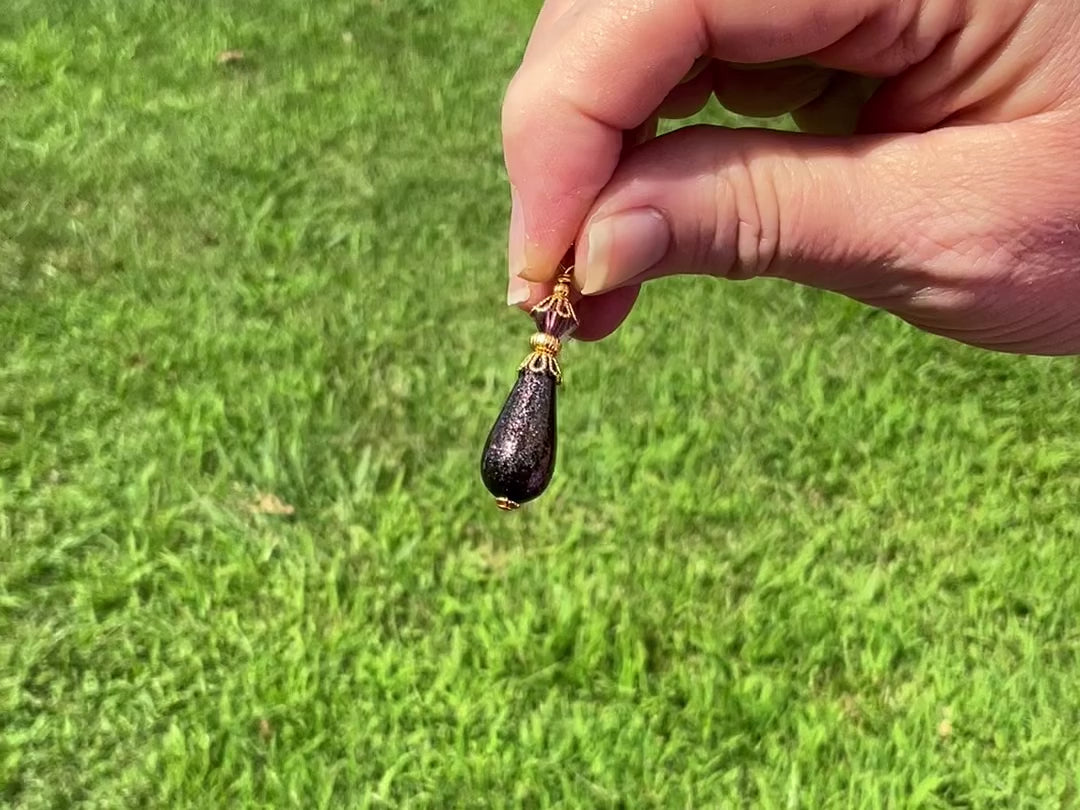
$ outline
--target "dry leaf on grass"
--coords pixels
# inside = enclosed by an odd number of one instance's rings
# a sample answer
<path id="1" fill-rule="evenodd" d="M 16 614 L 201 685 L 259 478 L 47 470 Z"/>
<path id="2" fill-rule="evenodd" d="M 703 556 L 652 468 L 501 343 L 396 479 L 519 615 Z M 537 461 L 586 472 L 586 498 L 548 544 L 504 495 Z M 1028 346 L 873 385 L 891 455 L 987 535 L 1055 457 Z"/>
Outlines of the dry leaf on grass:
<path id="1" fill-rule="evenodd" d="M 276 495 L 267 493 L 260 493 L 250 505 L 250 510 L 255 513 L 260 514 L 292 516 L 295 512 L 295 508 L 291 505 L 284 502 Z"/>
<path id="2" fill-rule="evenodd" d="M 245 57 L 243 50 L 226 50 L 221 52 L 217 56 L 217 64 L 230 64 L 243 61 Z"/>
<path id="3" fill-rule="evenodd" d="M 953 717 L 952 707 L 947 706 L 942 709 L 942 718 L 937 728 L 937 733 L 942 740 L 948 739 L 953 733 L 954 729 L 952 721 Z"/>

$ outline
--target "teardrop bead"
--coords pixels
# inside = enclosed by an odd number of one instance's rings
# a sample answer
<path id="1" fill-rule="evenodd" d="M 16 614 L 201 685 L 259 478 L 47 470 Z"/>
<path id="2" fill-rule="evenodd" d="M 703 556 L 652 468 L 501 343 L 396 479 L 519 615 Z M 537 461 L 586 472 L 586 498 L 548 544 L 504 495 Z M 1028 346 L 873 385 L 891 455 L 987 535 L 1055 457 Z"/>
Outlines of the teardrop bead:
<path id="1" fill-rule="evenodd" d="M 522 369 L 488 437 L 482 454 L 481 473 L 485 485 L 502 509 L 513 509 L 541 495 L 550 483 L 554 469 L 556 454 L 556 381 L 550 374 Z"/>

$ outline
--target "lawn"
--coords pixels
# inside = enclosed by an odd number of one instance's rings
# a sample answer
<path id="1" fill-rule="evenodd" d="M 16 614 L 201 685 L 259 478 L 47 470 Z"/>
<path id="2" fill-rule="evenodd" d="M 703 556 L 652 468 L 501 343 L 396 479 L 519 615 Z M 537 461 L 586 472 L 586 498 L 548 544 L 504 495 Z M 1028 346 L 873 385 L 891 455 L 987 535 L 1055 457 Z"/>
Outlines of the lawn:
<path id="1" fill-rule="evenodd" d="M 508 196 L 498 130 L 501 93 L 523 49 L 537 0 L 185 0 L 8 0 L 0 21 L 0 806 L 15 808 L 691 807 L 696 808 L 1058 807 L 1075 803 L 1080 772 L 1080 587 L 1073 567 L 1080 539 L 1080 393 L 1077 361 L 989 355 L 929 336 L 845 300 L 777 283 L 680 278 L 652 284 L 625 326 L 606 342 L 567 346 L 559 405 L 559 467 L 548 495 L 514 514 L 497 511 L 479 479 L 479 451 L 528 345 L 529 319 L 504 305 Z"/>

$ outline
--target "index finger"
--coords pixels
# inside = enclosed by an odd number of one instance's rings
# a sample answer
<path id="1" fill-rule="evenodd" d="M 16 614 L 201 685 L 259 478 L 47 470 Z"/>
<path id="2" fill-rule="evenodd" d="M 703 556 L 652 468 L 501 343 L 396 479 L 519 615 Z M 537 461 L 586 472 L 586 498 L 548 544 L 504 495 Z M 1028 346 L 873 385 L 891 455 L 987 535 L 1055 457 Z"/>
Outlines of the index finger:
<path id="1" fill-rule="evenodd" d="M 511 273 L 536 281 L 549 281 L 576 237 L 593 202 L 614 173 L 623 145 L 623 132 L 642 125 L 701 56 L 751 64 L 800 57 L 820 51 L 846 37 L 877 10 L 891 6 L 890 0 L 797 0 L 783 5 L 761 4 L 759 0 L 730 0 L 702 5 L 694 0 L 580 0 L 569 10 L 560 7 L 555 31 L 543 31 L 543 42 L 528 50 L 506 93 L 501 117 L 504 155 L 524 242 L 511 248 Z"/>

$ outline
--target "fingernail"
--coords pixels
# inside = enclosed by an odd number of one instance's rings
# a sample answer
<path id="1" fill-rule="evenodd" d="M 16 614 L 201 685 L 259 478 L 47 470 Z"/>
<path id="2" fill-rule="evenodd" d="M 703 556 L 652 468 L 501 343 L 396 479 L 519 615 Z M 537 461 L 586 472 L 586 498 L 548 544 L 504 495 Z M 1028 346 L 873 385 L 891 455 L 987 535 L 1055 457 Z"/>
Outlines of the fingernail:
<path id="1" fill-rule="evenodd" d="M 508 285 L 507 298 L 507 305 L 513 307 L 525 302 L 530 298 L 531 290 L 529 282 L 517 276 L 510 276 Z"/>
<path id="2" fill-rule="evenodd" d="M 508 259 L 509 273 L 512 278 L 520 276 L 527 268 L 525 248 L 525 231 L 523 214 L 519 196 L 516 188 L 511 187 L 511 212 L 509 228 L 508 249 Z"/>
<path id="3" fill-rule="evenodd" d="M 587 253 L 581 288 L 582 294 L 589 295 L 613 288 L 640 275 L 661 260 L 667 252 L 671 239 L 670 229 L 664 216 L 654 208 L 642 208 L 622 212 L 607 217 L 592 224 L 587 233 Z"/>

